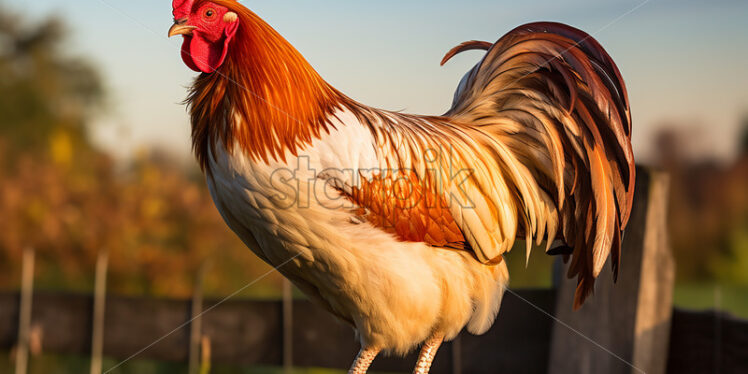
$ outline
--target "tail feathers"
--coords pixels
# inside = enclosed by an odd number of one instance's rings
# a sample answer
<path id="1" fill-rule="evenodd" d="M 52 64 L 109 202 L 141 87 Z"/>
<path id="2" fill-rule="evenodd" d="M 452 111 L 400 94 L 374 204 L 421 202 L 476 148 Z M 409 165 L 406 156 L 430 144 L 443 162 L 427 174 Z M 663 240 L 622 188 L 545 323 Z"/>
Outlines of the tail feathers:
<path id="1" fill-rule="evenodd" d="M 574 306 L 578 308 L 593 290 L 595 278 L 599 275 L 607 259 L 611 257 L 614 279 L 617 275 L 620 253 L 621 230 L 625 228 L 632 207 L 635 173 L 633 154 L 631 146 L 631 120 L 626 89 L 619 70 L 605 50 L 590 35 L 569 26 L 555 23 L 533 23 L 518 27 L 493 44 L 475 41 L 463 43 L 448 52 L 441 64 L 463 51 L 481 49 L 488 51 L 485 57 L 466 75 L 456 93 L 453 106 L 445 115 L 461 123 L 468 123 L 491 136 L 500 146 L 500 165 L 510 166 L 513 170 L 502 170 L 503 177 L 512 181 L 515 189 L 515 205 L 522 208 L 518 213 L 525 232 L 531 232 L 535 238 L 556 239 L 556 233 L 538 230 L 534 219 L 550 214 L 556 214 L 562 241 L 570 248 L 556 251 L 566 256 L 571 255 L 568 277 L 577 277 L 578 283 Z M 537 204 L 538 196 L 546 197 L 555 207 L 542 212 Z M 532 175 L 532 180 L 521 179 L 514 176 Z"/>

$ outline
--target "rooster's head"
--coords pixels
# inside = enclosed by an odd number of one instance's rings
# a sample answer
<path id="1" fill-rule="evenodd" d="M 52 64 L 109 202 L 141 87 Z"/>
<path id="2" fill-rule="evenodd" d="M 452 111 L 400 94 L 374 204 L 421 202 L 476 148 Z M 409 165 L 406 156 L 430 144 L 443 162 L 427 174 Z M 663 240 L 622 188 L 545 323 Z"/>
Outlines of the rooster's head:
<path id="1" fill-rule="evenodd" d="M 322 79 L 298 51 L 276 31 L 253 12 L 235 0 L 173 0 L 174 24 L 169 31 L 169 36 L 183 35 L 182 58 L 188 67 L 202 74 L 195 79 L 191 94 L 188 98 L 192 120 L 193 145 L 203 168 L 207 170 L 207 165 L 214 142 L 220 140 L 226 148 L 237 143 L 254 159 L 267 161 L 271 159 L 284 160 L 285 154 L 294 154 L 301 145 L 308 144 L 327 130 L 328 121 L 340 107 L 344 97 Z M 220 117 L 229 115 L 228 121 L 242 121 L 242 126 L 220 126 Z"/>
<path id="2" fill-rule="evenodd" d="M 173 0 L 174 25 L 169 30 L 168 36 L 182 35 L 185 39 L 182 48 L 182 59 L 189 68 L 199 72 L 212 73 L 222 65 L 228 52 L 229 46 L 239 27 L 239 19 L 236 13 L 218 3 L 226 3 L 226 1 L 218 1 L 214 2 L 202 0 Z"/>

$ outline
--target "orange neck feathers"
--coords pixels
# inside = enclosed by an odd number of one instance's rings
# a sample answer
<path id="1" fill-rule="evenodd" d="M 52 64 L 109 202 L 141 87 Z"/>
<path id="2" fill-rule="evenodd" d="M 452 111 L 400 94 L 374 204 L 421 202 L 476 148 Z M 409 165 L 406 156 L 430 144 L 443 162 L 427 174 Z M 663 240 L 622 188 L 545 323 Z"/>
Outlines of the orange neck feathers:
<path id="1" fill-rule="evenodd" d="M 212 0 L 212 2 L 226 7 L 237 14 L 240 22 L 238 31 L 230 45 L 225 63 L 214 73 L 200 75 L 196 80 L 187 99 L 192 119 L 192 136 L 193 148 L 203 169 L 207 169 L 210 149 L 219 142 L 231 152 L 235 143 L 253 159 L 267 162 L 271 159 L 285 160 L 286 150 L 295 155 L 300 146 L 309 143 L 327 129 L 327 121 L 344 97 L 324 81 L 296 49 L 265 22 L 252 12 L 232 0 Z"/>

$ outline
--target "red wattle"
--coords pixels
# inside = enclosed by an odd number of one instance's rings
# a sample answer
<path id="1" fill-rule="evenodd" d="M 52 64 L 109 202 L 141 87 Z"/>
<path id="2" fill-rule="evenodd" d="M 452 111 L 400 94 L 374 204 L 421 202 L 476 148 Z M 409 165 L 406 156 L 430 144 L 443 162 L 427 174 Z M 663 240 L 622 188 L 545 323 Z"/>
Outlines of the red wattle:
<path id="1" fill-rule="evenodd" d="M 186 36 L 182 48 L 182 58 L 189 68 L 195 71 L 207 73 L 212 73 L 222 65 L 226 57 L 228 51 L 229 37 L 224 37 L 223 39 L 213 43 L 206 40 L 196 33 L 191 36 Z"/>
<path id="2" fill-rule="evenodd" d="M 190 48 L 192 41 L 193 36 L 184 36 L 183 44 L 181 50 L 181 56 L 184 63 L 193 71 L 200 72 L 200 69 L 194 64 Z"/>

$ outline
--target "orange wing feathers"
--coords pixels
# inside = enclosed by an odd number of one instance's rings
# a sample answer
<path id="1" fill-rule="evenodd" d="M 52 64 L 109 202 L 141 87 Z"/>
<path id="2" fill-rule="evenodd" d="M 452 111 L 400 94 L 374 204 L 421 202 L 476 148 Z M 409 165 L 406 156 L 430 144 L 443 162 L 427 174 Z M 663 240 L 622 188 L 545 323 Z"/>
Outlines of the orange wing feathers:
<path id="1" fill-rule="evenodd" d="M 423 242 L 433 246 L 457 248 L 461 249 L 465 247 L 465 240 L 460 230 L 452 216 L 442 195 L 438 195 L 428 183 L 420 180 L 416 173 L 401 171 L 388 176 L 377 175 L 369 180 L 362 178 L 361 186 L 353 189 L 350 199 L 362 208 L 359 213 L 372 224 L 396 235 L 401 241 Z"/>

